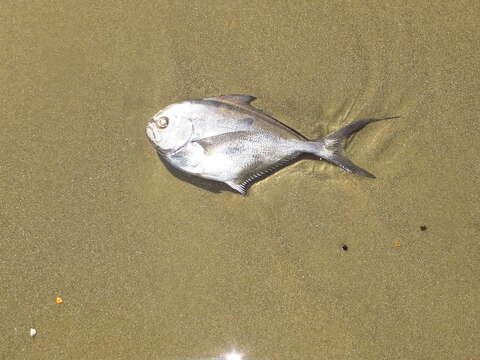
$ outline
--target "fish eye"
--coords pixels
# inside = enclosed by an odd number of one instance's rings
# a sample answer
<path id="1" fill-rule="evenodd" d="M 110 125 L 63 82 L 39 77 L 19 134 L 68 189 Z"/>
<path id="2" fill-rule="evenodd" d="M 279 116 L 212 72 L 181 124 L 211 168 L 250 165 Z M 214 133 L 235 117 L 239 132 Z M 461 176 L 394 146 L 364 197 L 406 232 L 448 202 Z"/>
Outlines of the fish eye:
<path id="1" fill-rule="evenodd" d="M 167 127 L 169 123 L 169 118 L 165 116 L 163 116 L 155 120 L 155 122 L 158 127 L 163 129 Z"/>

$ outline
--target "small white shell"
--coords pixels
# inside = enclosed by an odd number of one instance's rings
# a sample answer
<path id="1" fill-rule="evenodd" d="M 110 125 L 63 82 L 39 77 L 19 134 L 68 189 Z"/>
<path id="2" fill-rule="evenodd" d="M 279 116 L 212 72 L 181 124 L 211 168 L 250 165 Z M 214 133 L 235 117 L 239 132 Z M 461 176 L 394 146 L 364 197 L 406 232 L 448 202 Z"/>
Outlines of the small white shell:
<path id="1" fill-rule="evenodd" d="M 35 337 L 37 333 L 37 330 L 34 328 L 30 328 L 30 335 L 31 337 Z"/>

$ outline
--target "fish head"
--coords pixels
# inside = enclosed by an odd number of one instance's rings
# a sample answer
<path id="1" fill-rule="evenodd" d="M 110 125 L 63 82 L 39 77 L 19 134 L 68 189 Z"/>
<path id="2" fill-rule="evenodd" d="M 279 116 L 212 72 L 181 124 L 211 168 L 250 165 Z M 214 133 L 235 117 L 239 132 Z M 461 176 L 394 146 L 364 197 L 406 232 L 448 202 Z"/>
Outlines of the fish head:
<path id="1" fill-rule="evenodd" d="M 150 119 L 146 128 L 146 133 L 148 138 L 152 144 L 160 153 L 165 154 L 171 153 L 179 150 L 189 142 L 193 135 L 193 124 L 188 109 L 188 104 L 182 103 L 171 105 L 161 110 Z"/>

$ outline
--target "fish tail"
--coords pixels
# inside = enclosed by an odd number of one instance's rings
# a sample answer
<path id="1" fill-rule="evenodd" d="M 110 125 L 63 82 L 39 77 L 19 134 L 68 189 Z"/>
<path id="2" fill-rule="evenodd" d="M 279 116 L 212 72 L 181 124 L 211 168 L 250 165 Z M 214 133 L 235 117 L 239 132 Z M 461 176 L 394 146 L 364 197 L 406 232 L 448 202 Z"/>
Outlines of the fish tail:
<path id="1" fill-rule="evenodd" d="M 344 155 L 344 142 L 354 133 L 358 131 L 370 123 L 383 120 L 398 118 L 400 116 L 393 116 L 395 117 L 377 118 L 358 120 L 328 135 L 320 140 L 311 142 L 314 147 L 312 153 L 340 167 L 345 171 L 370 178 L 375 178 L 375 176 L 369 172 L 359 167 Z"/>

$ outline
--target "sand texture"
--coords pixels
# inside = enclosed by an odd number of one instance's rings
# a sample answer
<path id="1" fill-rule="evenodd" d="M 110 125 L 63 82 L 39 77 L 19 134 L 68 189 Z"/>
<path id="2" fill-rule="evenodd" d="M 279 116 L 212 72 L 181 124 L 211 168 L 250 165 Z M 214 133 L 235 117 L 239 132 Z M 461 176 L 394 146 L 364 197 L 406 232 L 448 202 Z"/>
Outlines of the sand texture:
<path id="1" fill-rule="evenodd" d="M 393 359 L 480 360 L 479 330 L 480 148 L 480 3 L 476 1 L 136 1 L 2 1 L 0 5 L 0 231 L 0 359 L 140 359 L 185 360 L 209 359 L 234 349 L 246 354 L 243 360 Z M 206 185 L 206 189 L 176 178 L 159 160 L 145 137 L 145 122 L 162 107 L 179 100 L 240 92 L 257 96 L 255 105 L 312 139 L 318 138 L 357 119 L 395 115 L 402 118 L 368 125 L 348 142 L 346 152 L 352 160 L 377 176 L 375 180 L 353 176 L 328 163 L 309 159 L 295 163 L 253 186 L 247 197 Z"/>

